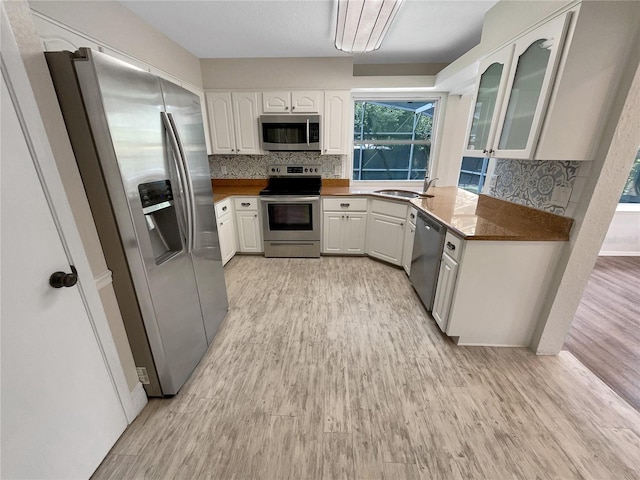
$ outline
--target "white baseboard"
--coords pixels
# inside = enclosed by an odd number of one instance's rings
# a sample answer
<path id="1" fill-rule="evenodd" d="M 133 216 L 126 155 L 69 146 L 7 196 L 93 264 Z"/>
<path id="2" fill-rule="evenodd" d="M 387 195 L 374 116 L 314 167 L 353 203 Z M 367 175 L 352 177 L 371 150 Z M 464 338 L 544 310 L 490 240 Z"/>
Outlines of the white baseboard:
<path id="1" fill-rule="evenodd" d="M 640 256 L 640 251 L 600 251 L 598 256 Z"/>
<path id="2" fill-rule="evenodd" d="M 147 396 L 143 386 L 139 381 L 131 392 L 131 401 L 133 408 L 132 414 L 132 418 L 128 418 L 129 423 L 133 422 L 133 421 L 141 412 L 147 403 Z"/>

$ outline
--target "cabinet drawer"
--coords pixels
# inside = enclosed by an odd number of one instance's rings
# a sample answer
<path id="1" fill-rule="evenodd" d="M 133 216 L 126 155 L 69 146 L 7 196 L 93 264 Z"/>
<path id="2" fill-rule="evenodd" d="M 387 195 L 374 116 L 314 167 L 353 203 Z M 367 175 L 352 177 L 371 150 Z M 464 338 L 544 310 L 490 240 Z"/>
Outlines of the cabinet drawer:
<path id="1" fill-rule="evenodd" d="M 367 204 L 368 200 L 365 198 L 343 197 L 339 197 L 335 198 L 323 198 L 323 210 L 328 211 L 367 211 Z"/>
<path id="2" fill-rule="evenodd" d="M 220 218 L 222 216 L 231 212 L 231 199 L 226 199 L 222 201 L 215 204 L 215 208 L 216 218 Z"/>
<path id="3" fill-rule="evenodd" d="M 448 231 L 445 237 L 444 247 L 443 251 L 453 259 L 457 261 L 460 261 L 463 245 L 463 240 Z"/>
<path id="4" fill-rule="evenodd" d="M 372 202 L 372 212 L 395 217 L 405 220 L 407 215 L 407 205 L 405 204 L 387 201 L 383 201 L 375 199 Z"/>
<path id="5" fill-rule="evenodd" d="M 253 197 L 239 197 L 234 199 L 234 204 L 236 212 L 244 210 L 258 210 L 258 202 L 257 198 Z"/>

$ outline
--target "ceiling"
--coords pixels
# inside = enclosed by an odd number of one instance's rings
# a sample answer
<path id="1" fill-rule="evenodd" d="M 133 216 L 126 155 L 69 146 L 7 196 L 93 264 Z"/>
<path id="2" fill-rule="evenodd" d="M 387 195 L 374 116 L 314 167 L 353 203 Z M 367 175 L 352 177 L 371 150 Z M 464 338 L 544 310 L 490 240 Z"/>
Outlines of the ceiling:
<path id="1" fill-rule="evenodd" d="M 449 63 L 479 43 L 484 13 L 498 1 L 494 0 L 405 0 L 378 51 L 364 54 L 347 54 L 334 49 L 334 28 L 336 20 L 336 0 L 232 0 L 186 1 L 181 0 L 139 1 L 121 0 L 121 4 L 199 58 L 314 57 L 353 57 L 355 64 L 406 63 Z"/>

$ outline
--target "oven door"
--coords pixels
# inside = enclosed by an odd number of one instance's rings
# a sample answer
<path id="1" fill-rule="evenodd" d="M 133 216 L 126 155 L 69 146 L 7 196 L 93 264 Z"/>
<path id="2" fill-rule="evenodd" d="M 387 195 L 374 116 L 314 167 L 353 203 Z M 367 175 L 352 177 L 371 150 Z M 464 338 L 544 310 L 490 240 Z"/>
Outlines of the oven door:
<path id="1" fill-rule="evenodd" d="M 284 196 L 260 197 L 263 217 L 263 232 L 265 241 L 297 241 L 301 240 L 320 241 L 320 200 L 318 196 Z"/>

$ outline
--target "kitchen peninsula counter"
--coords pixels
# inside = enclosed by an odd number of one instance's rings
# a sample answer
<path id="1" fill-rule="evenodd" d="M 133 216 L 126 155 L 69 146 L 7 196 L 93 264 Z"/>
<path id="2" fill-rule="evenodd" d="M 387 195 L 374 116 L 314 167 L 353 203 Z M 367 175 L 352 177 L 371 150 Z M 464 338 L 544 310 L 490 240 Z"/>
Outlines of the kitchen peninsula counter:
<path id="1" fill-rule="evenodd" d="M 428 191 L 435 196 L 431 198 L 405 199 L 374 193 L 384 187 L 369 187 L 348 185 L 348 179 L 324 180 L 320 196 L 364 196 L 408 203 L 439 221 L 455 233 L 467 240 L 520 241 L 568 241 L 573 219 L 531 208 L 481 194 L 477 195 L 456 187 L 433 187 Z M 214 191 L 214 203 L 233 195 L 242 196 L 257 196 L 267 183 L 267 179 L 213 179 L 212 184 Z M 418 189 L 402 188 L 404 190 L 418 191 Z"/>

